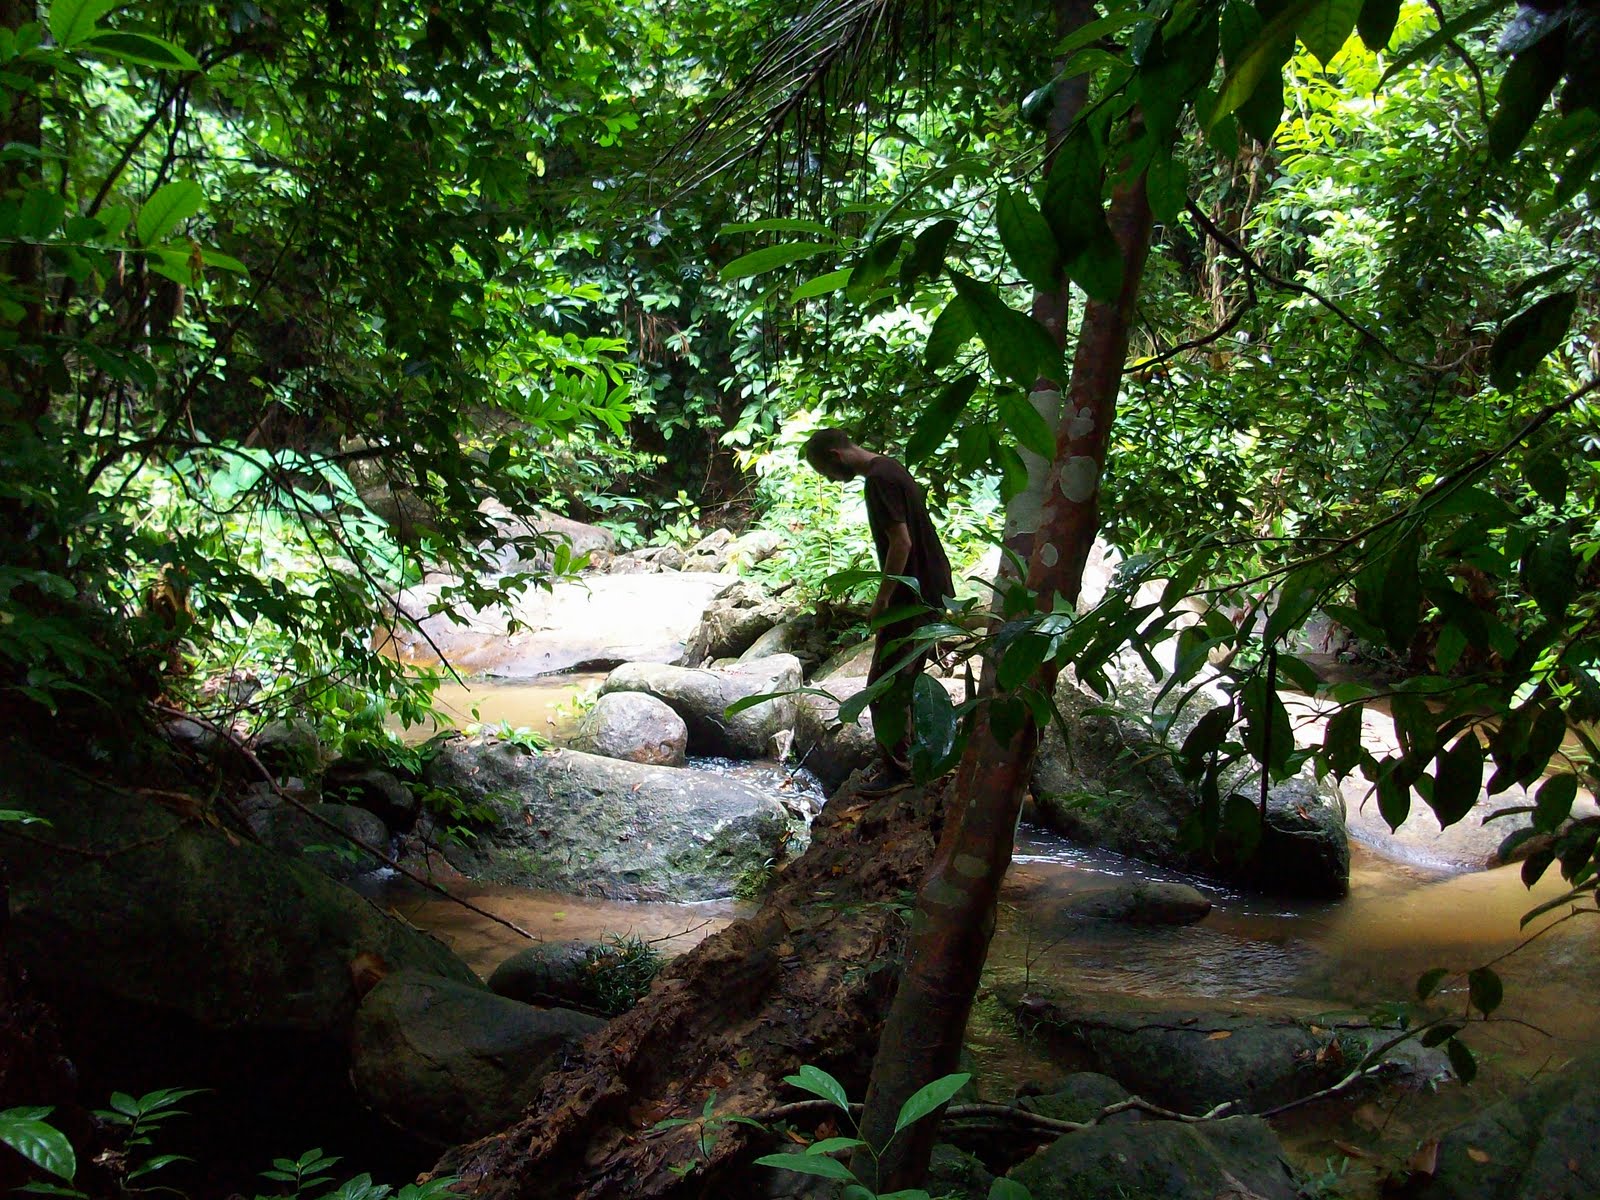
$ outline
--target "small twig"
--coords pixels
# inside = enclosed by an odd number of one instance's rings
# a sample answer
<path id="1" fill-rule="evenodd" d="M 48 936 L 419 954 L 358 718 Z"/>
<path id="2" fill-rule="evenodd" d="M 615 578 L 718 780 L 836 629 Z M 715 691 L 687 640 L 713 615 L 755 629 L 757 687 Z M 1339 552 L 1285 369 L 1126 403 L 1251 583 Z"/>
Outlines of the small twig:
<path id="1" fill-rule="evenodd" d="M 272 774 L 234 732 L 216 725 L 203 717 L 161 704 L 154 704 L 154 708 L 170 715 L 195 721 L 224 739 L 247 760 L 280 799 L 406 878 L 430 891 L 531 941 L 538 942 L 544 940 L 511 921 L 453 894 L 442 886 L 405 866 L 385 852 L 356 837 L 284 790 Z"/>

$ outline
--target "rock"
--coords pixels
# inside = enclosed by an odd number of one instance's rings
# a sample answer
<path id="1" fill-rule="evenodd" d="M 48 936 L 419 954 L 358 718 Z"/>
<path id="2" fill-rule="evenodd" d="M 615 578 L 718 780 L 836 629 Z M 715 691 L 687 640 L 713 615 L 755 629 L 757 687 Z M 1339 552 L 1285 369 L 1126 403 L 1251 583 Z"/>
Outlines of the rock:
<path id="1" fill-rule="evenodd" d="M 719 529 L 710 533 L 691 546 L 685 554 L 681 569 L 688 572 L 721 572 L 728 564 L 729 549 L 734 541 L 734 535 L 726 529 Z"/>
<path id="2" fill-rule="evenodd" d="M 445 847 L 444 854 L 464 873 L 483 881 L 623 899 L 656 900 L 700 900 L 733 895 L 740 880 L 780 856 L 798 831 L 779 801 L 745 784 L 691 768 L 652 767 L 568 750 L 534 754 L 498 739 L 457 739 L 446 744 L 428 768 L 429 783 L 455 792 L 467 803 L 487 805 L 498 814 L 497 824 L 469 843 Z"/>
<path id="3" fill-rule="evenodd" d="M 1296 1200 L 1300 1194 L 1277 1139 L 1266 1122 L 1254 1117 L 1235 1117 L 1200 1125 L 1163 1121 L 1109 1124 L 1065 1135 L 1014 1169 L 1009 1176 L 1029 1189 L 1035 1200 L 1081 1200 L 1086 1197 L 1160 1197 L 1164 1200 Z"/>
<path id="4" fill-rule="evenodd" d="M 1158 743 L 1128 719 L 1098 711 L 1106 706 L 1066 683 L 1058 688 L 1056 700 L 1067 726 L 1067 736 L 1053 723 L 1042 739 L 1032 781 L 1039 821 L 1074 840 L 1148 861 L 1280 893 L 1319 897 L 1339 897 L 1348 892 L 1349 858 L 1343 802 L 1336 789 L 1305 774 L 1270 788 L 1266 827 L 1253 854 L 1221 838 L 1211 849 L 1190 847 L 1183 828 L 1198 806 L 1196 794 Z"/>
<path id="5" fill-rule="evenodd" d="M 752 529 L 738 536 L 727 546 L 725 557 L 727 566 L 737 570 L 743 570 L 772 558 L 782 547 L 783 539 L 776 531 L 764 529 Z"/>
<path id="6" fill-rule="evenodd" d="M 765 758 L 774 755 L 773 738 L 795 729 L 797 703 L 793 695 L 780 695 L 727 717 L 724 710 L 739 700 L 760 694 L 793 692 L 802 686 L 800 664 L 793 657 L 778 655 L 723 670 L 682 668 L 657 664 L 629 663 L 614 670 L 601 687 L 602 695 L 625 691 L 646 693 L 668 704 L 687 725 L 689 752 L 696 755 L 726 755 L 739 758 Z"/>
<path id="7" fill-rule="evenodd" d="M 1446 1134 L 1440 1141 L 1435 1172 L 1431 1179 L 1413 1179 L 1414 1190 L 1406 1192 L 1420 1200 L 1588 1200 L 1600 1194 L 1600 1157 L 1595 1150 L 1595 1113 L 1600 1110 L 1600 1059 L 1591 1054 L 1562 1068 L 1523 1092 L 1497 1104 Z"/>
<path id="8" fill-rule="evenodd" d="M 988 1197 L 995 1177 L 978 1157 L 946 1142 L 933 1146 L 924 1187 L 928 1194 L 940 1197 Z"/>
<path id="9" fill-rule="evenodd" d="M 810 673 L 827 657 L 831 640 L 830 634 L 816 614 L 802 613 L 782 621 L 758 637 L 739 657 L 741 663 L 779 654 L 791 654 L 801 662 L 803 671 Z"/>
<path id="10" fill-rule="evenodd" d="M 411 967 L 473 985 L 474 974 L 440 943 L 385 915 L 372 904 L 310 867 L 137 796 L 101 787 L 34 761 L 0 755 L 1 807 L 21 808 L 51 820 L 48 838 L 69 845 L 119 849 L 103 859 L 50 852 L 0 836 L 12 888 L 7 942 L 38 983 L 62 999 L 93 1036 L 130 1053 L 211 1055 L 211 1035 L 272 1036 L 282 1055 L 329 1058 L 342 1074 L 343 1048 L 358 999 L 351 966 L 360 956 L 373 956 L 395 969 Z M 183 1042 L 151 1042 L 142 1021 L 155 1018 L 183 1029 Z M 157 1062 L 163 1073 L 184 1069 L 169 1062 Z"/>
<path id="11" fill-rule="evenodd" d="M 875 647 L 872 639 L 845 646 L 827 658 L 816 670 L 813 678 L 817 681 L 829 679 L 854 678 L 864 678 L 869 674 Z"/>
<path id="12" fill-rule="evenodd" d="M 250 748 L 262 764 L 278 775 L 289 774 L 317 774 L 323 765 L 323 750 L 316 729 L 309 721 L 296 720 L 276 720 L 268 723 L 250 739 Z"/>
<path id="13" fill-rule="evenodd" d="M 504 960 L 493 972 L 488 981 L 488 988 L 498 995 L 524 1003 L 540 1005 L 594 1005 L 593 990 L 589 982 L 590 968 L 596 957 L 605 954 L 606 943 L 579 939 L 536 943 Z"/>
<path id="14" fill-rule="evenodd" d="M 494 569 L 501 574 L 550 571 L 557 547 L 564 544 L 571 558 L 598 553 L 610 555 L 616 548 L 615 535 L 608 530 L 553 513 L 541 510 L 530 516 L 518 516 L 498 500 L 488 499 L 479 504 L 479 511 L 488 517 L 494 531 L 478 548 L 491 558 Z"/>
<path id="15" fill-rule="evenodd" d="M 1128 1012 L 1086 1010 L 1030 995 L 1019 1003 L 1018 1017 L 1042 1037 L 1063 1067 L 1104 1073 L 1140 1097 L 1183 1112 L 1204 1111 L 1224 1102 L 1235 1101 L 1246 1111 L 1257 1111 L 1293 1101 L 1332 1085 L 1387 1035 L 1368 1027 L 1314 1031 L 1308 1024 L 1291 1018 L 1194 1011 Z M 1428 1082 L 1444 1074 L 1444 1058 L 1437 1050 L 1396 1058 L 1390 1069 L 1390 1076 Z"/>
<path id="16" fill-rule="evenodd" d="M 1020 1097 L 1017 1101 L 1018 1107 L 1051 1119 L 1078 1122 L 1089 1122 L 1097 1119 L 1108 1108 L 1129 1098 L 1131 1094 L 1111 1077 L 1095 1072 L 1084 1071 L 1070 1074 L 1051 1092 Z M 1142 1114 L 1136 1110 L 1130 1110 L 1107 1117 L 1106 1122 L 1128 1123 L 1143 1120 Z"/>
<path id="17" fill-rule="evenodd" d="M 339 760 L 330 765 L 324 774 L 322 782 L 323 793 L 330 801 L 351 804 L 365 809 L 393 828 L 404 829 L 411 827 L 421 810 L 420 802 L 413 790 L 392 773 L 381 768 L 347 760 Z"/>
<path id="18" fill-rule="evenodd" d="M 688 733 L 684 720 L 663 701 L 642 693 L 618 692 L 602 695 L 580 722 L 572 741 L 574 749 L 608 757 L 659 766 L 680 766 L 684 765 Z"/>
<path id="19" fill-rule="evenodd" d="M 355 1017 L 351 1079 L 362 1100 L 399 1127 L 443 1146 L 490 1134 L 512 1123 L 544 1078 L 581 1039 L 605 1025 L 601 1019 L 559 1008 L 539 1009 L 443 978 L 407 971 L 388 976 L 367 995 Z"/>
<path id="20" fill-rule="evenodd" d="M 251 829 L 265 845 L 292 857 L 301 857 L 334 879 L 347 880 L 377 869 L 382 865 L 374 857 L 319 822 L 307 812 L 290 805 L 282 805 L 256 813 L 250 820 Z M 381 819 L 367 810 L 348 805 L 323 803 L 309 806 L 309 812 L 325 819 L 358 841 L 387 853 L 390 838 L 389 831 Z"/>
<path id="21" fill-rule="evenodd" d="M 710 659 L 740 656 L 761 636 L 791 615 L 791 607 L 771 596 L 762 584 L 750 580 L 739 580 L 711 601 L 698 626 L 686 643 L 684 663 L 696 666 Z"/>
<path id="22" fill-rule="evenodd" d="M 428 612 L 450 581 L 435 579 L 401 593 L 402 609 L 420 622 L 423 631 L 400 629 L 384 635 L 385 645 L 406 663 L 438 664 L 437 647 L 458 671 L 524 679 L 581 668 L 599 669 L 627 662 L 678 663 L 683 657 L 685 641 L 695 629 L 709 601 L 733 582 L 726 577 L 665 572 L 656 574 L 608 574 L 554 582 L 550 590 L 526 589 L 505 607 L 481 610 L 444 599 L 445 610 L 430 616 Z M 512 619 L 521 627 L 514 633 L 508 631 Z"/>
<path id="23" fill-rule="evenodd" d="M 1069 901 L 1063 915 L 1081 920 L 1106 921 L 1143 925 L 1189 925 L 1204 919 L 1211 912 L 1212 902 L 1193 887 L 1184 884 L 1152 881 L 1137 881 L 1117 885 Z"/>
<path id="24" fill-rule="evenodd" d="M 404 485 L 393 487 L 387 482 L 380 482 L 359 491 L 359 498 L 368 510 L 391 527 L 397 541 L 408 547 L 418 546 L 424 534 L 435 534 L 438 528 L 439 512 L 412 488 Z"/>

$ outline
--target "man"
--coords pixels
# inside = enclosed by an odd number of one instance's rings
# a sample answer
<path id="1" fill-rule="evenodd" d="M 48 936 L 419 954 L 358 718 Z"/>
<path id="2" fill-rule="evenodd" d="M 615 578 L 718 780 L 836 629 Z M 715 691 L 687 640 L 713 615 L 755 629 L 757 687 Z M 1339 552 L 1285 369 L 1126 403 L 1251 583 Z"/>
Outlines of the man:
<path id="1" fill-rule="evenodd" d="M 892 786 L 909 775 L 910 719 L 913 685 L 927 663 L 932 647 L 915 650 L 906 640 L 935 616 L 953 594 L 952 574 L 948 559 L 928 515 L 921 488 L 899 462 L 858 447 L 841 429 L 823 429 L 810 436 L 802 451 L 806 461 L 821 474 L 838 482 L 863 477 L 868 518 L 883 579 L 871 609 L 870 620 L 911 605 L 920 611 L 893 620 L 878 630 L 868 683 L 876 682 L 897 665 L 892 686 L 870 705 L 875 733 L 885 755 L 875 787 Z M 917 591 L 892 576 L 906 576 L 917 580 Z"/>

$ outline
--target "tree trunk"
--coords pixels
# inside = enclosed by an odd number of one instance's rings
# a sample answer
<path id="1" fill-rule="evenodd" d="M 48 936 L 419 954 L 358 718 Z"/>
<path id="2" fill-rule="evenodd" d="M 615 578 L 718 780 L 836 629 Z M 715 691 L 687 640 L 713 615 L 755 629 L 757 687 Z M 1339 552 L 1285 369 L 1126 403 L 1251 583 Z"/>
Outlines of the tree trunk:
<path id="1" fill-rule="evenodd" d="M 955 1070 L 970 1009 L 994 927 L 996 898 L 1011 857 L 1014 835 L 1037 744 L 1037 730 L 1025 708 L 1016 704 L 1014 734 L 996 738 L 991 722 L 996 700 L 993 662 L 984 671 L 984 703 L 962 758 L 948 804 L 946 830 L 918 898 L 908 959 L 878 1048 L 861 1133 L 873 1146 L 889 1145 L 876 1162 L 878 1190 L 890 1191 L 914 1186 L 924 1176 L 937 1128 L 927 1119 L 890 1140 L 900 1107 L 919 1087 Z M 1029 562 L 1028 581 L 1041 611 L 1049 611 L 1056 596 L 1075 603 L 1098 525 L 1100 481 L 1128 344 L 1128 331 L 1151 239 L 1152 221 L 1142 173 L 1113 192 L 1109 220 L 1123 263 L 1123 286 L 1116 304 L 1088 303 L 1079 336 L 1065 412 Z M 1052 689 L 1056 670 L 1047 664 L 1035 686 Z M 857 1154 L 857 1174 L 869 1168 L 870 1158 Z"/>
<path id="2" fill-rule="evenodd" d="M 854 1099 L 864 1090 L 871 1051 L 888 1004 L 904 934 L 904 899 L 924 875 L 943 810 L 940 790 L 910 790 L 863 802 L 846 789 L 833 798 L 814 823 L 812 847 L 782 873 L 781 882 L 754 918 L 737 922 L 670 965 L 637 1008 L 613 1020 L 545 1081 L 522 1122 L 503 1132 L 450 1152 L 439 1169 L 463 1175 L 478 1200 L 583 1200 L 758 1195 L 760 1184 L 749 1177 L 751 1152 L 783 1148 L 744 1125 L 723 1123 L 729 1115 L 755 1116 L 806 1096 L 781 1081 L 804 1063 L 814 1064 L 838 1077 Z M 850 1131 L 842 1113 L 825 1109 L 792 1119 L 796 1127 L 819 1136 Z M 712 1121 L 657 1130 L 662 1119 L 698 1119 L 712 1097 Z"/>

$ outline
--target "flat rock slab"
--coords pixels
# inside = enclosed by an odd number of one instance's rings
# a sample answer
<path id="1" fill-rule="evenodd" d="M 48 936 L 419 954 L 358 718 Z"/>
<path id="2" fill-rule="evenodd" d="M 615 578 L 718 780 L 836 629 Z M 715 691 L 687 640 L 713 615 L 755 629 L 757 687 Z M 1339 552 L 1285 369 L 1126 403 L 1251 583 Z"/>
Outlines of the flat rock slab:
<path id="1" fill-rule="evenodd" d="M 442 657 L 461 673 L 523 679 L 587 667 L 609 667 L 625 662 L 678 663 L 710 600 L 737 581 L 733 577 L 702 573 L 595 574 L 554 583 L 551 590 L 529 588 L 503 608 L 479 609 L 463 606 L 429 616 L 428 611 L 449 581 L 429 581 L 401 593 L 400 608 L 419 622 L 421 630 L 401 629 L 380 638 L 380 646 L 406 662 L 436 666 Z"/>
<path id="2" fill-rule="evenodd" d="M 496 813 L 496 824 L 468 843 L 444 848 L 447 858 L 465 874 L 482 881 L 618 899 L 690 901 L 733 896 L 741 880 L 804 845 L 803 831 L 778 799 L 738 780 L 691 768 L 650 766 L 568 750 L 537 754 L 491 737 L 448 742 L 428 768 L 428 780 Z"/>
<path id="3" fill-rule="evenodd" d="M 1295 1200 L 1300 1194 L 1276 1137 L 1264 1120 L 1239 1117 L 1198 1125 L 1161 1121 L 1109 1124 L 1064 1136 L 1016 1168 L 1010 1176 L 1030 1189 L 1034 1200 L 1078 1200 L 1088 1197 L 1160 1197 L 1164 1200 Z"/>

